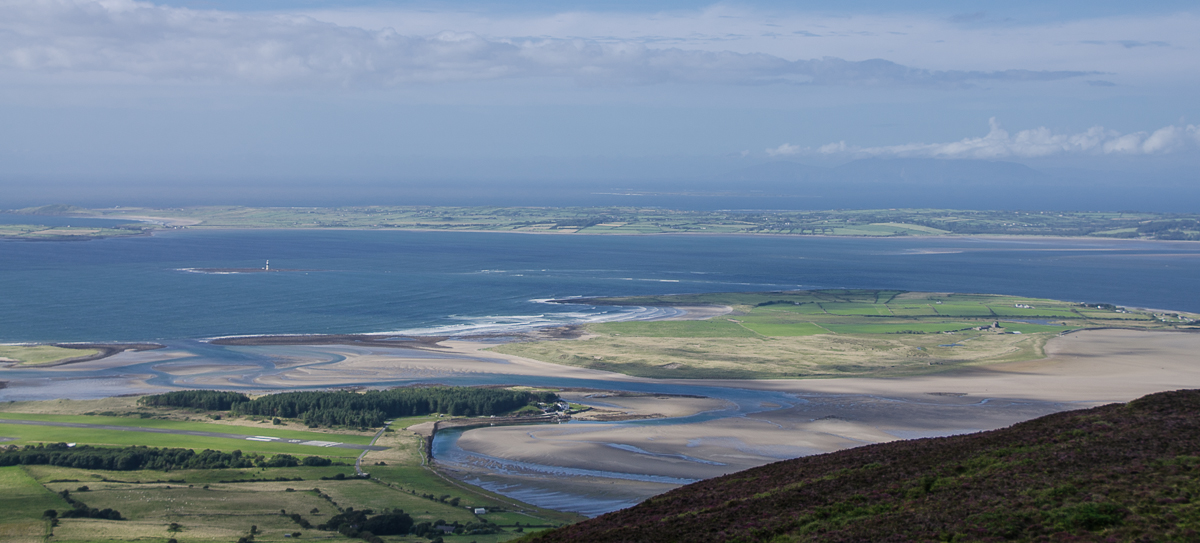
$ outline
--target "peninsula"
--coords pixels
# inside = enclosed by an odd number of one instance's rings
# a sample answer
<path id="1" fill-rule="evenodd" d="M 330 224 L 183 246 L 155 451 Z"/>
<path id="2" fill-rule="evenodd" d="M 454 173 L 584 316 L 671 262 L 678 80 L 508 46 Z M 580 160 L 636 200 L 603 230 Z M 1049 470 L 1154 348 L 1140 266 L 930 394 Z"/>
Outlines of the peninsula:
<path id="1" fill-rule="evenodd" d="M 553 363 L 654 378 L 755 379 L 856 377 L 897 377 L 940 372 L 948 369 L 1042 358 L 1047 339 L 1084 329 L 1107 329 L 1200 331 L 1200 315 L 1169 311 L 1141 310 L 1094 302 L 1071 302 L 1025 297 L 979 294 L 911 292 L 895 290 L 838 289 L 771 292 L 692 294 L 555 300 L 559 303 L 605 306 L 664 306 L 720 308 L 719 315 L 697 320 L 612 322 L 586 325 L 586 336 L 576 341 L 518 341 L 495 347 L 493 351 Z"/>

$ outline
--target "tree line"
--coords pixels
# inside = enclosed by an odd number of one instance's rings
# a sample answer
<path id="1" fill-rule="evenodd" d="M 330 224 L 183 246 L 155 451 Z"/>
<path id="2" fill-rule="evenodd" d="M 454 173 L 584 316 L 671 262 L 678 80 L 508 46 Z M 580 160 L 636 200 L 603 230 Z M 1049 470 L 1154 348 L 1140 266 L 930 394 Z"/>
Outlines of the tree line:
<path id="1" fill-rule="evenodd" d="M 244 454 L 239 450 L 228 452 L 205 450 L 198 452 L 191 449 L 173 448 L 151 448 L 143 446 L 135 446 L 120 448 L 104 448 L 85 445 L 70 447 L 64 443 L 29 445 L 22 448 L 10 446 L 0 451 L 0 466 L 29 465 L 49 465 L 74 468 L 119 471 L 144 470 L 247 468 L 256 467 L 294 467 L 302 464 L 312 466 L 328 465 L 330 460 L 319 457 L 306 457 L 302 460 L 288 454 L 279 454 L 268 457 L 252 453 Z"/>
<path id="2" fill-rule="evenodd" d="M 236 403 L 251 401 L 249 397 L 241 393 L 227 391 L 205 390 L 182 390 L 141 397 L 138 401 L 140 405 L 160 407 L 183 407 L 217 411 L 227 411 Z"/>
<path id="3" fill-rule="evenodd" d="M 197 408 L 212 410 L 228 410 L 237 415 L 244 415 L 300 419 L 310 426 L 379 427 L 389 418 L 415 416 L 442 413 L 454 416 L 487 416 L 504 414 L 532 403 L 558 401 L 558 395 L 552 392 L 536 392 L 474 387 L 410 387 L 360 393 L 345 391 L 303 391 L 272 394 L 253 399 L 239 393 L 208 390 L 179 391 L 144 397 L 138 401 L 144 405 Z"/>

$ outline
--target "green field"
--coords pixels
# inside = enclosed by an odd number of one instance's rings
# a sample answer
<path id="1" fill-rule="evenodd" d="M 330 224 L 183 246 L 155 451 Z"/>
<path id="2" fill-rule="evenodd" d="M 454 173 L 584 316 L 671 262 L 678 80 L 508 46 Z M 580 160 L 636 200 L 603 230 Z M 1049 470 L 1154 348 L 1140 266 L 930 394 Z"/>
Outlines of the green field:
<path id="1" fill-rule="evenodd" d="M 830 333 L 829 329 L 810 322 L 788 322 L 784 319 L 772 318 L 772 316 L 751 316 L 738 317 L 737 321 L 741 323 L 741 326 L 761 336 L 782 337 L 799 337 Z"/>
<path id="2" fill-rule="evenodd" d="M 603 323 L 594 325 L 592 329 L 597 332 L 616 336 L 623 335 L 646 337 L 754 337 L 756 333 L 726 319 L 715 319 L 703 321 L 642 321 Z"/>
<path id="3" fill-rule="evenodd" d="M 498 542 L 581 519 L 577 515 L 539 509 L 447 479 L 426 466 L 421 437 L 403 429 L 438 417 L 414 417 L 392 421 L 393 431 L 384 431 L 377 444 L 388 449 L 365 454 L 363 465 L 373 478 L 357 479 L 353 465 L 360 451 L 236 439 L 116 430 L 3 424 L 3 419 L 30 420 L 272 436 L 282 438 L 368 444 L 374 435 L 350 430 L 309 431 L 289 429 L 300 425 L 295 421 L 283 421 L 285 426 L 232 417 L 227 413 L 200 413 L 192 409 L 138 407 L 134 398 L 109 398 L 101 400 L 5 403 L 0 414 L 0 437 L 16 439 L 0 443 L 0 447 L 65 442 L 101 446 L 177 447 L 258 453 L 323 456 L 341 464 L 321 467 L 108 471 L 41 465 L 0 467 L 0 541 L 68 541 L 72 542 L 127 541 L 237 541 L 256 525 L 255 541 L 291 541 L 293 532 L 301 532 L 301 539 L 357 541 L 333 532 L 302 528 L 279 511 L 298 512 L 316 526 L 341 509 L 404 509 L 416 522 L 479 523 L 483 518 L 502 527 L 501 533 L 484 535 L 453 535 L 444 537 L 445 542 Z M 71 506 L 55 494 L 64 490 L 90 508 L 119 510 L 125 521 L 82 518 L 59 519 L 55 528 L 41 514 L 49 508 L 63 513 Z M 383 537 L 388 542 L 429 542 L 412 535 Z M 201 422 L 187 418 L 222 414 L 221 422 Z M 477 516 L 468 508 L 484 507 L 490 512 Z M 180 525 L 179 531 L 167 532 L 171 522 Z M 93 410 L 113 414 L 85 415 Z"/>
<path id="4" fill-rule="evenodd" d="M 285 453 L 299 455 L 314 455 L 335 458 L 354 458 L 359 453 L 355 450 L 309 446 L 276 442 L 265 442 L 215 437 L 102 429 L 28 425 L 5 423 L 5 419 L 62 422 L 123 426 L 134 428 L 159 428 L 177 430 L 236 434 L 250 436 L 262 435 L 284 439 L 298 439 L 306 441 L 333 441 L 354 444 L 368 444 L 370 436 L 347 433 L 336 434 L 290 430 L 270 424 L 247 426 L 149 418 L 0 412 L 0 437 L 14 438 L 13 444 L 71 442 L 113 446 L 143 445 L 153 447 L 173 447 L 229 451 L 238 450 L 268 454 Z"/>
<path id="5" fill-rule="evenodd" d="M 65 348 L 49 345 L 0 345 L 0 364 L 6 360 L 15 362 L 20 365 L 32 366 L 52 363 L 71 358 L 82 357 L 96 354 L 100 351 L 93 349 L 75 349 Z"/>
<path id="6" fill-rule="evenodd" d="M 957 321 L 949 322 L 916 322 L 888 323 L 860 323 L 844 324 L 826 323 L 822 327 L 836 334 L 896 334 L 914 332 L 925 334 L 930 334 L 963 330 L 980 325 L 982 323 Z"/>
<path id="7" fill-rule="evenodd" d="M 1154 330 L 1200 329 L 1195 322 L 1200 316 L 1189 314 L 1159 314 L 1115 308 L 1102 310 L 1070 302 L 999 295 L 901 292 L 902 291 L 840 290 L 743 293 L 688 294 L 585 300 L 590 304 L 655 306 L 722 305 L 733 308 L 731 314 L 695 321 L 607 323 L 587 327 L 596 336 L 577 341 L 552 341 L 505 344 L 493 350 L 550 362 L 656 378 L 794 378 L 868 376 L 893 377 L 944 370 L 959 366 L 1041 358 L 1045 341 L 1057 334 L 1092 327 L 1121 327 Z"/>
<path id="8" fill-rule="evenodd" d="M 100 429 L 6 424 L 0 421 L 0 437 L 14 438 L 13 444 L 73 442 L 110 446 L 137 446 L 206 449 L 225 451 L 241 450 L 245 452 L 256 452 L 270 455 L 282 453 L 297 455 L 312 455 L 346 459 L 357 457 L 358 451 L 346 449 L 306 446 L 275 442 L 263 442 L 224 438 Z M 326 434 L 323 439 L 330 439 Z"/>
<path id="9" fill-rule="evenodd" d="M 44 510 L 69 507 L 66 502 L 32 478 L 20 466 L 0 467 L 0 541 L 42 541 L 48 527 L 40 518 Z"/>
<path id="10" fill-rule="evenodd" d="M 49 526 L 41 518 L 44 509 L 66 510 L 70 507 L 54 493 L 67 490 L 73 498 L 95 508 L 110 508 L 120 511 L 125 520 L 60 519 L 60 526 L 54 528 L 54 541 L 96 541 L 165 540 L 168 536 L 183 541 L 233 541 L 247 534 L 251 526 L 257 526 L 256 541 L 281 541 L 291 539 L 284 535 L 299 531 L 304 539 L 358 541 L 333 532 L 304 529 L 279 512 L 298 513 L 315 525 L 342 509 L 402 509 L 417 522 L 478 523 L 482 518 L 505 528 L 502 533 L 483 536 L 450 536 L 445 541 L 503 541 L 517 537 L 527 530 L 556 526 L 578 518 L 558 513 L 556 519 L 547 519 L 537 513 L 493 512 L 478 516 L 466 507 L 487 506 L 502 508 L 497 503 L 467 494 L 459 506 L 405 492 L 375 480 L 352 478 L 341 480 L 320 480 L 337 473 L 353 475 L 353 467 L 216 470 L 138 471 L 116 472 L 44 466 L 17 466 L 0 469 L 0 487 L 13 497 L 0 515 L 0 530 L 20 528 L 38 535 Z M 415 536 L 386 536 L 384 541 L 429 541 Z M 303 481 L 252 481 L 275 477 L 299 478 Z M 166 529 L 172 521 L 182 526 L 179 532 L 168 533 Z M 413 480 L 421 490 L 432 490 Z M 517 532 L 516 522 L 525 528 Z M 220 482 L 246 480 L 240 483 Z"/>
<path id="11" fill-rule="evenodd" d="M 249 436 L 263 435 L 288 439 L 337 441 L 346 443 L 364 445 L 370 442 L 372 436 L 361 434 L 340 433 L 333 437 L 327 433 L 293 430 L 270 424 L 263 424 L 259 426 L 240 426 L 203 422 L 95 415 L 64 415 L 56 414 L 0 412 L 0 422 L 7 419 L 96 424 L 126 426 L 140 428 L 155 428 L 238 434 Z M 143 433 L 143 435 L 169 435 Z"/>

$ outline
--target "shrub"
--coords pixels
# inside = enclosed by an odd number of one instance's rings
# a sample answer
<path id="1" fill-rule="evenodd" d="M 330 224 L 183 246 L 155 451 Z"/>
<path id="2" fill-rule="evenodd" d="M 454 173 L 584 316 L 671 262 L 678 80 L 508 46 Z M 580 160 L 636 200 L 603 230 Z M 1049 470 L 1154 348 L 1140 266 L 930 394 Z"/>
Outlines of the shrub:
<path id="1" fill-rule="evenodd" d="M 1069 531 L 1081 528 L 1086 530 L 1093 531 L 1121 524 L 1126 512 L 1122 507 L 1112 503 L 1082 503 L 1061 508 L 1052 512 L 1051 516 L 1055 521 L 1056 526 L 1061 529 Z"/>

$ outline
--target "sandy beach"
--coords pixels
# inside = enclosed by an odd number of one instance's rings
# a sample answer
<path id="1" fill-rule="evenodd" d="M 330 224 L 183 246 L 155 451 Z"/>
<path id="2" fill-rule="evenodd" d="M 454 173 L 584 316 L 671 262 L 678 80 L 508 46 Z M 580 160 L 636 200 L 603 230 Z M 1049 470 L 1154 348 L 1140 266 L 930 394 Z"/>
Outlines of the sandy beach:
<path id="1" fill-rule="evenodd" d="M 1129 400 L 1158 391 L 1200 387 L 1200 334 L 1114 330 L 1094 330 L 1065 335 L 1050 341 L 1047 358 L 902 379 L 844 379 L 752 381 L 706 381 L 708 385 L 786 393 L 799 401 L 788 407 L 762 405 L 753 413 L 728 412 L 726 416 L 691 423 L 654 425 L 611 423 L 574 424 L 533 427 L 497 427 L 465 431 L 456 443 L 465 453 L 546 467 L 547 475 L 559 468 L 693 479 L 712 477 L 787 458 L 900 439 L 940 436 L 999 428 L 1054 412 Z M 598 400 L 629 414 L 653 415 L 667 411 L 680 418 L 716 407 L 713 403 L 684 401 L 572 396 L 572 401 Z M 449 466 L 466 478 L 486 476 L 494 480 L 526 480 L 536 476 L 494 464 L 458 461 Z M 636 493 L 637 483 L 617 478 L 565 477 L 573 488 L 627 486 L 626 493 Z M 552 487 L 544 476 L 538 484 Z M 532 360 L 513 366 L 536 365 Z"/>

